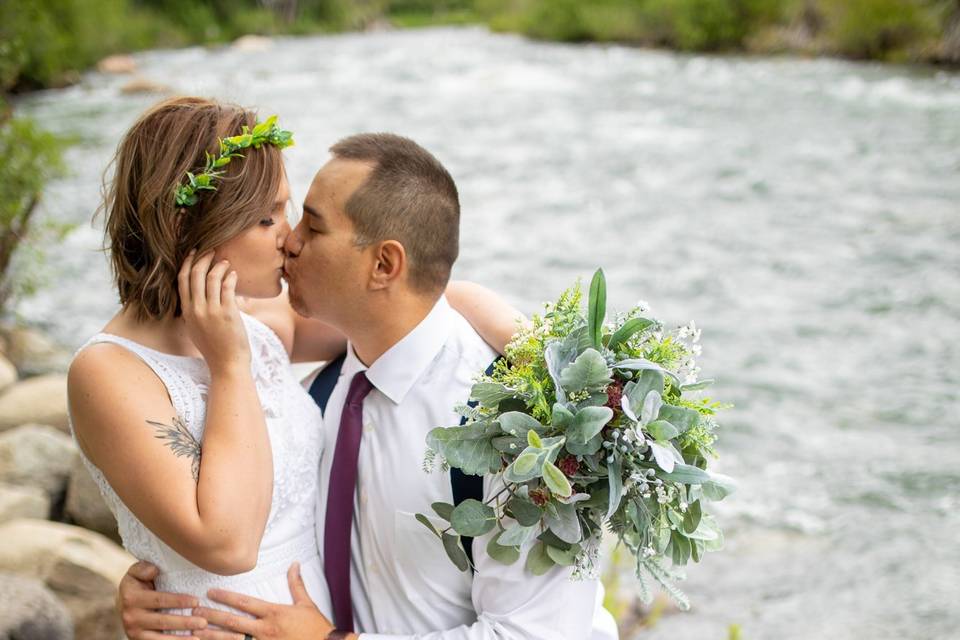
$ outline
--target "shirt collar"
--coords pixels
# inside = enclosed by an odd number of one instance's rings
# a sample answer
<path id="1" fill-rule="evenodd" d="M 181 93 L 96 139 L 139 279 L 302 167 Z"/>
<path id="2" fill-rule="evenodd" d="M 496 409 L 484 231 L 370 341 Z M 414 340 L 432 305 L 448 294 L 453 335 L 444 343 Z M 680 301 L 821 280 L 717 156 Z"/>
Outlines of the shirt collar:
<path id="1" fill-rule="evenodd" d="M 445 297 L 441 296 L 427 316 L 405 336 L 386 351 L 369 367 L 365 367 L 355 354 L 352 344 L 348 344 L 347 352 L 344 364 L 344 371 L 353 374 L 365 370 L 369 381 L 381 392 L 396 404 L 401 403 L 411 388 L 438 354 L 448 338 L 452 324 L 453 312 Z"/>

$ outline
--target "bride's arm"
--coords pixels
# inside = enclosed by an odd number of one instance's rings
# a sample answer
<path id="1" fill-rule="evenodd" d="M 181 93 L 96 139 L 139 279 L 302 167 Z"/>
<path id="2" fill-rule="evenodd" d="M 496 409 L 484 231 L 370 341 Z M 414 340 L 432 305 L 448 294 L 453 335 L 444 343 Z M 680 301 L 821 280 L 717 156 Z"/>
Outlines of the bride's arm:
<path id="1" fill-rule="evenodd" d="M 263 413 L 251 372 L 249 346 L 238 309 L 231 301 L 235 277 L 222 278 L 226 268 L 212 270 L 223 282 L 223 295 L 217 286 L 218 309 L 207 307 L 195 297 L 183 304 L 191 336 L 206 359 L 211 379 L 207 392 L 205 427 L 202 443 L 196 441 L 177 414 L 163 383 L 139 358 L 116 344 L 97 344 L 82 350 L 75 359 L 68 374 L 68 393 L 73 427 L 84 454 L 103 472 L 115 492 L 140 521 L 169 546 L 196 565 L 218 574 L 234 574 L 253 569 L 271 505 L 273 469 L 270 444 Z M 201 263 L 194 290 L 203 290 L 207 267 Z"/>
<path id="2" fill-rule="evenodd" d="M 445 294 L 452 307 L 465 317 L 483 339 L 492 347 L 502 354 L 521 323 L 525 323 L 527 319 L 521 312 L 510 305 L 493 291 L 473 282 L 465 281 L 451 281 L 448 285 Z"/>

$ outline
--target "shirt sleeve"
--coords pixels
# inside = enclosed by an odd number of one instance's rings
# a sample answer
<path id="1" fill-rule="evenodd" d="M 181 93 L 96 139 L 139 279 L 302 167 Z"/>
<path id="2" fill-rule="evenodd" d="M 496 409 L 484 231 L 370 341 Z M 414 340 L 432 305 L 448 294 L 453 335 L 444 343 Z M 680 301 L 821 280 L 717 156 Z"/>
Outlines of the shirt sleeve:
<path id="1" fill-rule="evenodd" d="M 535 541 L 525 545 L 518 560 L 509 566 L 492 559 L 486 552 L 486 546 L 494 532 L 473 540 L 473 554 L 476 570 L 472 585 L 472 602 L 477 613 L 477 621 L 472 624 L 422 633 L 397 635 L 373 633 L 361 633 L 361 640 L 583 640 L 593 637 L 592 630 L 602 588 L 598 580 L 571 580 L 572 568 L 556 566 L 542 575 L 536 577 L 525 568 L 526 558 Z"/>

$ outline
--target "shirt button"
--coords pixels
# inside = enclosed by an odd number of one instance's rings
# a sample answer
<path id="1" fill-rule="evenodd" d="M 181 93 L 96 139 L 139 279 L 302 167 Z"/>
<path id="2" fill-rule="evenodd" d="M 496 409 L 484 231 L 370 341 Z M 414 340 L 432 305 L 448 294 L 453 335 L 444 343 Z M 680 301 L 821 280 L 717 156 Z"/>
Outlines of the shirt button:
<path id="1" fill-rule="evenodd" d="M 361 490 L 360 493 L 360 501 L 361 505 L 365 506 L 367 503 L 367 494 L 365 490 Z"/>
<path id="2" fill-rule="evenodd" d="M 374 427 L 372 423 L 369 422 L 364 425 L 364 431 L 365 433 L 369 433 L 373 431 Z"/>

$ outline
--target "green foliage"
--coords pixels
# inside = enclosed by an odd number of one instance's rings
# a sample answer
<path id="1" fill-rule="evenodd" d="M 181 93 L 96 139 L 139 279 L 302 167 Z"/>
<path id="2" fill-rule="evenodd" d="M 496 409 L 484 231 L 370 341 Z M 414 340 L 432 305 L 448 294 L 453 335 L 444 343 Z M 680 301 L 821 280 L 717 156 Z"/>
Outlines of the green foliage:
<path id="1" fill-rule="evenodd" d="M 62 174 L 65 169 L 61 153 L 65 140 L 40 130 L 28 119 L 7 117 L 0 122 L 0 310 L 7 308 L 13 299 L 33 292 L 40 283 L 41 271 L 37 268 L 43 257 L 40 248 L 46 243 L 38 242 L 43 238 L 62 237 L 68 229 L 62 225 L 31 225 L 43 187 L 49 180 Z M 27 238 L 34 240 L 30 244 L 22 242 Z"/>
<path id="2" fill-rule="evenodd" d="M 827 33 L 834 48 L 844 55 L 861 58 L 903 58 L 910 47 L 918 47 L 931 41 L 938 33 L 937 21 L 928 4 L 924 4 L 917 0 L 846 0 L 842 2 L 821 2 L 820 6 L 828 21 Z"/>
<path id="3" fill-rule="evenodd" d="M 180 207 L 187 207 L 196 204 L 199 199 L 198 192 L 206 190 L 216 191 L 214 183 L 224 172 L 222 168 L 230 163 L 233 158 L 242 158 L 240 151 L 249 148 L 259 149 L 263 144 L 269 144 L 282 149 L 294 145 L 291 131 L 280 129 L 276 123 L 277 116 L 273 115 L 263 122 L 256 123 L 252 131 L 244 124 L 241 134 L 225 138 L 219 140 L 219 153 L 216 157 L 206 152 L 206 164 L 203 172 L 196 175 L 187 171 L 187 183 L 176 186 L 175 195 L 175 204 Z"/>
<path id="4" fill-rule="evenodd" d="M 724 539 L 714 520 L 703 510 L 702 501 L 723 500 L 734 488 L 731 479 L 706 470 L 717 427 L 713 414 L 723 405 L 688 395 L 706 386 L 697 382 L 700 331 L 693 322 L 667 334 L 660 323 L 637 308 L 606 321 L 606 282 L 602 271 L 596 271 L 585 310 L 579 283 L 567 290 L 515 336 L 491 374 L 478 377 L 471 395 L 482 403 L 475 409 L 464 410 L 466 425 L 434 429 L 427 438 L 428 449 L 465 471 L 477 468 L 477 460 L 463 454 L 483 451 L 483 462 L 504 483 L 503 489 L 483 504 L 469 500 L 452 512 L 451 523 L 455 533 L 475 536 L 499 527 L 493 550 L 506 561 L 514 562 L 517 552 L 536 536 L 539 540 L 528 553 L 526 569 L 539 575 L 555 566 L 574 566 L 574 575 L 590 575 L 595 566 L 600 533 L 605 525 L 637 559 L 637 569 L 672 585 L 672 575 L 660 562 L 669 559 L 675 567 L 699 561 L 705 552 L 719 549 Z M 689 604 L 673 585 L 668 590 L 684 609 Z M 450 505 L 433 506 L 441 517 L 447 517 Z"/>

